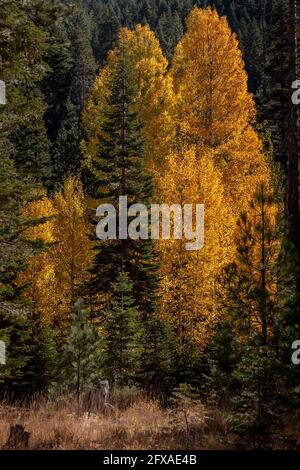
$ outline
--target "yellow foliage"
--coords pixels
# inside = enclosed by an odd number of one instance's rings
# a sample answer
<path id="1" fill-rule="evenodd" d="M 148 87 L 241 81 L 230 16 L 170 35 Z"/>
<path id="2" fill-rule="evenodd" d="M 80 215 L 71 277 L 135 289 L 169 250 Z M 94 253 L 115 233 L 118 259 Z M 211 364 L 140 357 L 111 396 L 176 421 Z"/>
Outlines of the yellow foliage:
<path id="1" fill-rule="evenodd" d="M 161 313 L 164 319 L 171 322 L 174 326 L 181 340 L 188 338 L 195 342 L 200 349 L 206 343 L 209 327 L 217 318 L 218 313 L 215 307 L 215 278 L 220 269 L 232 259 L 233 249 L 232 239 L 235 229 L 234 218 L 223 187 L 220 173 L 215 167 L 212 157 L 208 155 L 198 161 L 195 150 L 189 149 L 179 155 L 171 155 L 168 159 L 168 166 L 160 181 L 160 193 L 165 203 L 196 204 L 205 204 L 205 241 L 204 246 L 201 250 L 193 251 L 187 251 L 185 247 L 185 240 L 161 241 L 157 245 L 161 253 L 162 278 L 161 289 Z"/>
<path id="2" fill-rule="evenodd" d="M 42 199 L 27 205 L 24 210 L 25 214 L 38 218 L 43 217 L 52 217 L 46 222 L 28 230 L 27 237 L 33 240 L 42 239 L 45 243 L 50 244 L 42 253 L 36 255 L 29 259 L 27 270 L 20 275 L 20 282 L 29 282 L 30 284 L 24 296 L 33 300 L 36 310 L 45 322 L 53 324 L 61 330 L 68 322 L 70 313 L 82 285 L 88 278 L 87 270 L 91 262 L 92 254 L 92 243 L 89 238 L 91 230 L 87 221 L 86 206 L 82 185 L 76 177 L 68 177 L 61 190 L 55 193 L 51 199 L 44 194 Z"/>
<path id="3" fill-rule="evenodd" d="M 258 183 L 269 179 L 269 169 L 263 154 L 261 142 L 254 128 L 255 110 L 253 99 L 247 88 L 247 77 L 236 37 L 231 31 L 225 18 L 220 18 L 216 11 L 209 8 L 203 10 L 195 8 L 188 17 L 186 34 L 176 48 L 171 72 L 176 95 L 176 124 L 179 131 L 173 155 L 168 158 L 168 165 L 161 177 L 157 173 L 159 198 L 165 202 L 182 203 L 201 203 L 205 205 L 205 242 L 202 250 L 187 252 L 182 241 L 160 242 L 162 272 L 161 299 L 161 314 L 174 325 L 181 339 L 189 338 L 201 349 L 207 343 L 210 329 L 221 313 L 217 303 L 215 282 L 223 267 L 234 259 L 237 224 L 240 213 L 247 208 Z"/>
<path id="4" fill-rule="evenodd" d="M 61 301 L 60 308 L 62 315 L 67 315 L 71 312 L 77 297 L 80 295 L 80 288 L 84 282 L 88 280 L 88 273 L 87 271 L 90 266 L 92 257 L 92 242 L 89 238 L 91 230 L 87 220 L 87 209 L 83 189 L 79 180 L 74 177 L 68 177 L 65 182 L 62 189 L 53 196 L 53 205 L 56 215 L 53 226 L 53 233 L 57 243 L 54 250 L 50 251 L 55 267 L 55 275 Z"/>
<path id="5" fill-rule="evenodd" d="M 28 287 L 23 294 L 23 298 L 32 300 L 34 302 L 36 311 L 40 314 L 42 319 L 45 323 L 49 323 L 53 315 L 53 304 L 55 304 L 55 300 L 53 296 L 54 268 L 54 264 L 50 261 L 49 256 L 47 251 L 43 251 L 31 257 L 27 262 L 27 269 L 19 274 L 18 281 L 19 284 L 28 283 Z M 41 240 L 47 245 L 55 242 L 53 234 L 53 220 L 52 218 L 55 214 L 51 200 L 47 196 L 45 191 L 39 191 L 37 200 L 28 203 L 23 210 L 23 214 L 37 219 L 45 218 L 46 221 L 27 229 L 26 233 L 26 237 L 30 240 L 34 241 Z"/>
<path id="6" fill-rule="evenodd" d="M 167 74 L 167 61 L 163 55 L 159 42 L 154 33 L 146 26 L 137 25 L 133 32 L 125 28 L 119 32 L 118 43 L 116 49 L 110 52 L 107 65 L 101 71 L 95 82 L 92 94 L 83 116 L 83 124 L 88 137 L 87 141 L 82 144 L 83 152 L 85 156 L 85 163 L 92 171 L 97 172 L 92 162 L 97 155 L 97 151 L 101 138 L 100 131 L 103 115 L 110 92 L 110 81 L 118 60 L 125 60 L 130 64 L 134 85 L 136 89 L 136 96 L 134 106 L 138 113 L 144 129 L 144 137 L 146 148 L 146 161 L 150 168 L 156 165 L 162 165 L 164 158 L 169 152 L 175 136 L 174 108 L 175 102 L 171 76 Z"/>
<path id="7" fill-rule="evenodd" d="M 253 98 L 247 89 L 247 76 L 236 36 L 230 29 L 225 17 L 219 17 L 218 13 L 210 8 L 204 9 L 195 8 L 187 19 L 187 32 L 176 48 L 171 72 L 177 97 L 177 119 L 181 140 L 186 145 L 196 145 L 198 159 L 208 152 L 212 153 L 217 168 L 222 172 L 224 185 L 228 191 L 237 217 L 245 209 L 258 182 L 269 177 L 259 138 L 252 126 L 255 119 L 255 110 Z"/>

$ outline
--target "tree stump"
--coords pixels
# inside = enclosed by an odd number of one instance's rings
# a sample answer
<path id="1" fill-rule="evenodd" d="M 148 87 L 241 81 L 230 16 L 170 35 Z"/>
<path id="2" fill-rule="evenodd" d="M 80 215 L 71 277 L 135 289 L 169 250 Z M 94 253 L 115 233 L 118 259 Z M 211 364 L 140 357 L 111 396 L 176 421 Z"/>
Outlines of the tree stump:
<path id="1" fill-rule="evenodd" d="M 14 425 L 10 426 L 10 434 L 8 439 L 3 449 L 9 450 L 22 449 L 27 449 L 29 444 L 29 441 L 30 433 L 26 431 L 25 430 L 24 426 L 19 424 Z"/>

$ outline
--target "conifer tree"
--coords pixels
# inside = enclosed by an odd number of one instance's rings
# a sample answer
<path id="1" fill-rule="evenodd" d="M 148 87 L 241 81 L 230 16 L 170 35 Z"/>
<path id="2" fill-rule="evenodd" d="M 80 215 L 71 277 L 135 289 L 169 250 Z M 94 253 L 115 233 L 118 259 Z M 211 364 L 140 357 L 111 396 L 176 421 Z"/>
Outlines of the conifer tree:
<path id="1" fill-rule="evenodd" d="M 105 352 L 105 368 L 107 372 L 107 377 L 117 386 L 131 385 L 136 382 L 137 377 L 141 367 L 142 341 L 142 326 L 139 313 L 134 304 L 134 300 L 132 296 L 132 286 L 126 272 L 120 272 L 115 283 L 111 286 L 112 296 L 110 305 L 103 315 L 104 317 L 103 325 L 105 330 L 104 336 Z"/>
<path id="2" fill-rule="evenodd" d="M 114 52 L 110 67 L 105 69 L 96 83 L 96 87 L 105 81 L 105 87 L 97 105 L 88 105 L 84 118 L 88 130 L 94 129 L 96 121 L 98 125 L 96 140 L 92 131 L 89 141 L 84 149 L 88 158 L 88 164 L 99 188 L 97 202 L 111 202 L 117 210 L 120 196 L 128 196 L 128 206 L 135 203 L 142 203 L 148 207 L 153 193 L 152 177 L 146 172 L 144 135 L 142 123 L 148 120 L 143 120 L 136 106 L 140 95 L 132 61 L 130 60 L 127 52 L 138 45 L 133 41 L 133 47 L 125 49 L 130 32 L 123 30 L 120 34 L 118 47 Z M 110 288 L 116 281 L 119 271 L 123 265 L 133 286 L 132 294 L 145 331 L 143 338 L 143 369 L 141 373 L 143 386 L 147 384 L 157 390 L 163 383 L 164 377 L 169 381 L 171 365 L 170 353 L 171 337 L 167 327 L 155 315 L 157 308 L 158 268 L 157 257 L 152 240 L 133 240 L 129 238 L 125 240 L 118 240 L 97 241 L 96 254 L 91 272 L 92 278 L 89 284 L 90 294 L 96 296 L 96 302 L 107 304 L 112 294 Z M 144 33 L 139 29 L 135 35 Z M 145 34 L 150 34 L 147 27 Z M 95 311 L 100 308 L 95 304 Z"/>
<path id="3" fill-rule="evenodd" d="M 55 183 L 56 187 L 64 181 L 67 176 L 76 175 L 80 174 L 81 161 L 80 144 L 82 133 L 80 122 L 79 110 L 78 106 L 74 105 L 70 99 L 68 99 L 65 108 L 65 115 L 62 117 L 56 140 L 52 148 L 52 164 Z"/>
<path id="4" fill-rule="evenodd" d="M 288 123 L 286 117 L 288 113 L 291 92 L 289 83 L 285 80 L 289 72 L 288 53 L 288 26 L 287 22 L 288 16 L 288 4 L 283 0 L 275 0 L 273 3 L 271 20 L 268 26 L 267 33 L 267 45 L 265 71 L 265 83 L 264 96 L 261 89 L 260 99 L 259 116 L 260 121 L 265 122 L 266 129 L 270 131 L 274 152 L 274 159 L 281 164 L 285 172 L 287 171 L 287 133 Z"/>
<path id="5" fill-rule="evenodd" d="M 11 398 L 15 398 L 30 394 L 34 392 L 43 390 L 50 384 L 55 365 L 55 350 L 50 331 L 38 326 L 39 319 L 33 316 L 33 308 L 30 302 L 24 302 L 21 295 L 26 287 L 26 282 L 20 283 L 17 279 L 26 267 L 26 257 L 30 257 L 37 247 L 39 243 L 30 243 L 23 235 L 28 227 L 36 225 L 37 221 L 30 217 L 25 217 L 22 213 L 22 207 L 29 195 L 25 183 L 20 178 L 18 173 L 14 167 L 12 161 L 5 152 L 6 147 L 0 143 L 1 152 L 0 171 L 0 183 L 1 187 L 0 196 L 1 201 L 0 210 L 0 262 L 1 266 L 0 273 L 0 339 L 6 343 L 7 363 L 2 369 L 1 382 L 1 392 L 7 393 Z"/>
<path id="6" fill-rule="evenodd" d="M 7 92 L 7 105 L 0 109 L 1 130 L 5 133 L 11 143 L 13 151 L 11 155 L 16 164 L 16 168 L 25 173 L 26 177 L 31 176 L 32 182 L 47 183 L 50 177 L 51 169 L 49 154 L 49 146 L 44 119 L 45 107 L 44 98 L 39 89 L 39 83 L 43 78 L 48 68 L 46 61 L 46 55 L 49 48 L 49 38 L 43 27 L 42 16 L 48 8 L 36 0 L 21 3 L 16 1 L 8 2 L 4 0 L 1 5 L 0 20 L 2 25 L 0 38 L 1 60 L 1 79 L 5 81 Z"/>
<path id="7" fill-rule="evenodd" d="M 34 305 L 31 305 L 27 315 L 30 328 L 29 344 L 30 350 L 30 359 L 27 364 L 21 384 L 24 389 L 26 384 L 26 394 L 32 396 L 37 393 L 44 393 L 49 391 L 56 382 L 58 370 L 58 353 L 53 330 L 49 326 L 44 324 L 43 320 L 35 310 Z"/>
<path id="8" fill-rule="evenodd" d="M 8 390 L 14 395 L 32 392 L 37 379 L 32 372 L 33 363 L 43 347 L 47 349 L 47 341 L 44 346 L 40 343 L 38 349 L 34 346 L 33 337 L 35 323 L 31 315 L 31 305 L 24 302 L 20 297 L 25 285 L 17 282 L 18 275 L 26 268 L 26 259 L 39 244 L 29 242 L 24 235 L 27 228 L 34 226 L 39 222 L 24 215 L 22 209 L 25 203 L 33 197 L 32 184 L 35 179 L 43 183 L 48 175 L 47 150 L 47 142 L 43 120 L 44 106 L 37 84 L 43 77 L 47 68 L 45 57 L 47 46 L 47 34 L 41 29 L 41 18 L 44 8 L 41 2 L 35 1 L 26 2 L 4 1 L 1 5 L 0 15 L 1 29 L 0 39 L 1 57 L 1 78 L 6 82 L 7 104 L 0 108 L 0 230 L 0 333 L 7 345 L 7 363 L 5 367 L 2 389 Z M 39 370 L 42 378 L 43 371 Z M 19 143 L 22 138 L 22 147 Z"/>
<path id="9" fill-rule="evenodd" d="M 99 189 L 97 196 L 97 202 L 109 201 L 116 208 L 118 216 L 119 196 L 127 196 L 128 206 L 137 203 L 142 203 L 148 206 L 152 195 L 152 177 L 145 171 L 144 154 L 144 145 L 142 137 L 142 128 L 137 113 L 134 109 L 134 101 L 136 94 L 129 65 L 125 59 L 124 52 L 121 48 L 117 53 L 118 57 L 110 77 L 110 91 L 102 110 L 103 118 L 100 129 L 101 138 L 98 143 L 97 150 L 97 157 L 93 163 L 93 171 L 96 176 Z M 144 240 L 133 240 L 129 237 L 124 240 L 116 240 L 98 241 L 96 245 L 96 254 L 93 266 L 91 270 L 92 278 L 89 284 L 92 293 L 105 295 L 109 292 L 111 283 L 115 282 L 119 271 L 123 265 L 133 285 L 133 290 L 137 305 L 142 314 L 152 313 L 154 309 L 155 293 L 157 286 L 157 263 L 152 241 L 148 239 Z"/>
<path id="10" fill-rule="evenodd" d="M 223 304 L 231 323 L 236 340 L 236 353 L 235 368 L 231 371 L 236 391 L 232 395 L 232 402 L 235 413 L 234 419 L 235 425 L 241 432 L 254 432 L 260 434 L 265 430 L 265 426 L 272 420 L 272 410 L 277 397 L 275 383 L 284 387 L 286 364 L 282 363 L 280 340 L 284 330 L 284 317 L 289 310 L 290 299 L 294 296 L 294 276 L 286 270 L 283 247 L 286 235 L 282 204 L 278 202 L 272 188 L 262 185 L 256 191 L 248 213 L 243 214 L 240 220 L 237 241 L 237 260 L 225 268 L 221 282 L 223 297 Z"/>
<path id="11" fill-rule="evenodd" d="M 102 341 L 96 327 L 89 320 L 89 311 L 85 308 L 83 300 L 79 299 L 75 304 L 72 316 L 72 320 L 69 332 L 61 358 L 61 366 L 60 377 L 61 381 L 57 385 L 60 390 L 64 388 L 72 392 L 76 393 L 77 400 L 79 403 L 80 395 L 86 387 L 95 385 L 99 381 L 101 377 L 103 361 L 102 360 Z"/>

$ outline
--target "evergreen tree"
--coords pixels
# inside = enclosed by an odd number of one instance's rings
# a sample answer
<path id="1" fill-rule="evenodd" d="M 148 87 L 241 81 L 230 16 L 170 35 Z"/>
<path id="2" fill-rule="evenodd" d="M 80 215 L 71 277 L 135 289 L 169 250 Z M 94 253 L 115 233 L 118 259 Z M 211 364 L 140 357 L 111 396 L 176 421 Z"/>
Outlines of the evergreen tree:
<path id="1" fill-rule="evenodd" d="M 56 185 L 63 182 L 67 176 L 73 175 L 77 175 L 80 171 L 81 156 L 80 149 L 80 141 L 82 136 L 82 132 L 80 124 L 80 120 L 78 107 L 72 103 L 69 98 L 66 103 L 66 109 L 64 117 L 62 117 L 56 140 L 52 148 L 52 162 L 54 177 L 55 177 L 54 181 Z"/>
<path id="2" fill-rule="evenodd" d="M 176 384 L 175 374 L 176 368 L 175 362 L 176 360 L 176 346 L 178 346 L 173 330 L 166 322 L 154 316 L 150 316 L 143 321 L 144 333 L 143 343 L 142 366 L 140 380 L 141 386 L 154 395 L 159 394 L 169 395 Z"/>
<path id="3" fill-rule="evenodd" d="M 118 216 L 119 196 L 127 196 L 128 206 L 137 203 L 142 203 L 148 206 L 152 195 L 152 178 L 146 172 L 144 168 L 144 148 L 142 138 L 142 129 L 136 112 L 133 107 L 136 91 L 132 84 L 131 72 L 121 50 L 112 75 L 110 85 L 110 94 L 104 106 L 101 134 L 102 138 L 98 148 L 98 158 L 95 162 L 95 169 L 99 188 L 97 196 L 99 202 L 109 201 L 116 209 Z M 99 294 L 106 297 L 112 283 L 116 281 L 119 271 L 123 266 L 133 284 L 133 291 L 137 306 L 142 315 L 153 313 L 158 279 L 157 270 L 157 263 L 152 240 L 134 240 L 129 237 L 125 240 L 117 238 L 117 240 L 98 241 L 95 246 L 96 254 L 93 266 L 91 270 L 92 278 L 89 285 L 92 294 Z"/>
<path id="4" fill-rule="evenodd" d="M 141 366 L 142 341 L 142 328 L 139 313 L 134 304 L 134 300 L 132 296 L 132 285 L 126 272 L 120 272 L 115 283 L 111 286 L 112 294 L 111 302 L 109 307 L 104 313 L 104 321 L 103 323 L 105 331 L 104 337 L 105 347 L 105 368 L 109 379 L 117 386 L 132 385 L 135 381 Z"/>
<path id="5" fill-rule="evenodd" d="M 272 16 L 267 32 L 267 45 L 265 72 L 265 94 L 261 89 L 260 97 L 259 120 L 265 123 L 265 127 L 270 133 L 274 150 L 274 159 L 281 164 L 286 173 L 287 169 L 287 132 L 288 124 L 287 119 L 290 96 L 290 85 L 286 79 L 289 70 L 288 57 L 288 27 L 287 23 L 288 13 L 288 8 L 287 3 L 283 0 L 275 0 L 273 3 Z"/>
<path id="6" fill-rule="evenodd" d="M 48 69 L 47 58 L 50 48 L 50 43 L 46 25 L 52 18 L 52 8 L 49 2 L 42 2 L 38 0 L 31 0 L 27 2 L 5 1 L 1 5 L 0 19 L 4 34 L 0 36 L 1 59 L 1 75 L 7 86 L 7 104 L 4 109 L 0 110 L 0 115 L 3 128 L 13 145 L 13 151 L 11 155 L 21 173 L 25 172 L 26 176 L 30 175 L 33 183 L 48 184 L 51 172 L 51 167 L 49 153 L 49 144 L 44 119 L 44 115 L 46 108 L 43 95 L 40 90 L 40 83 Z"/>
<path id="7" fill-rule="evenodd" d="M 47 392 L 55 384 L 58 370 L 58 354 L 53 332 L 53 330 L 48 326 L 44 324 L 39 314 L 36 313 L 33 305 L 27 314 L 27 321 L 30 333 L 28 340 L 30 353 L 30 359 L 26 365 L 22 379 L 21 385 L 23 389 L 25 388 L 27 395 L 32 396 L 38 393 Z M 10 390 L 15 386 L 10 386 Z"/>
<path id="8" fill-rule="evenodd" d="M 80 117 L 82 110 L 86 103 L 95 74 L 96 66 L 93 54 L 92 43 L 92 24 L 88 13 L 79 2 L 76 6 L 68 4 L 58 14 L 58 19 L 51 28 L 50 32 L 53 44 L 48 54 L 47 60 L 51 68 L 42 82 L 41 89 L 45 96 L 48 107 L 45 116 L 48 135 L 51 145 L 52 178 L 48 187 L 52 190 L 63 181 L 65 175 L 73 175 L 79 171 L 81 157 L 80 144 L 82 137 L 82 130 L 80 124 Z"/>
<path id="9" fill-rule="evenodd" d="M 14 396 L 31 392 L 31 383 L 27 376 L 34 353 L 32 342 L 33 324 L 28 314 L 28 309 L 20 299 L 20 294 L 24 286 L 16 283 L 18 273 L 24 269 L 26 264 L 25 259 L 31 252 L 30 245 L 24 236 L 25 228 L 36 223 L 31 219 L 22 216 L 22 206 L 32 196 L 31 185 L 34 178 L 32 167 L 37 164 L 35 138 L 46 141 L 42 117 L 44 109 L 36 83 L 43 77 L 46 67 L 44 57 L 47 47 L 47 35 L 40 29 L 39 18 L 42 8 L 36 1 L 22 3 L 15 1 L 10 2 L 4 1 L 1 5 L 0 15 L 1 29 L 0 40 L 1 58 L 1 78 L 6 82 L 7 104 L 0 108 L 0 263 L 0 337 L 6 342 L 7 362 L 2 371 L 1 384 L 2 391 L 8 391 Z M 47 175 L 47 151 L 41 154 L 41 166 L 37 165 L 38 177 Z M 21 147 L 19 138 L 25 137 Z M 35 127 L 33 133 L 27 131 Z"/>
<path id="10" fill-rule="evenodd" d="M 237 348 L 234 369 L 230 373 L 236 388 L 230 399 L 235 413 L 233 419 L 236 429 L 242 432 L 252 432 L 256 435 L 262 435 L 268 423 L 272 422 L 274 404 L 278 398 L 279 383 L 284 388 L 285 365 L 282 361 L 279 340 L 284 327 L 283 317 L 289 310 L 290 299 L 294 296 L 294 282 L 292 274 L 287 272 L 285 268 L 284 249 L 285 231 L 282 210 L 272 190 L 263 185 L 256 192 L 248 213 L 242 215 L 239 225 L 239 233 L 237 241 L 237 260 L 226 268 L 221 283 L 223 291 L 223 304 L 229 317 L 236 339 Z"/>
<path id="11" fill-rule="evenodd" d="M 205 353 L 205 370 L 202 375 L 204 383 L 201 384 L 201 389 L 207 398 L 208 402 L 216 406 L 228 406 L 232 395 L 235 389 L 235 381 L 233 375 L 234 370 L 238 363 L 239 357 L 237 340 L 231 319 L 227 318 L 219 322 L 213 329 L 212 338 L 207 347 Z"/>
<path id="12" fill-rule="evenodd" d="M 71 42 L 71 51 L 73 59 L 73 65 L 71 74 L 70 95 L 71 100 L 74 105 L 78 106 L 80 113 L 84 108 L 90 93 L 91 87 L 94 81 L 96 70 L 96 65 L 92 48 L 92 38 L 91 23 L 87 13 L 81 8 L 79 8 L 74 11 L 66 25 L 69 39 Z"/>
<path id="13" fill-rule="evenodd" d="M 42 114 L 40 114 L 30 119 L 30 120 L 26 125 L 22 125 L 11 134 L 10 139 L 14 147 L 14 157 L 16 168 L 27 177 L 30 176 L 34 181 L 40 185 L 48 185 L 51 178 L 51 174 L 52 170 L 49 152 L 50 152 L 50 144 L 48 139 L 44 120 Z M 45 105 L 41 102 L 41 110 L 45 109 Z"/>
<path id="14" fill-rule="evenodd" d="M 29 198 L 27 180 L 23 182 L 7 153 L 7 146 L 0 140 L 0 150 L 1 154 L 0 167 L 0 263 L 0 339 L 6 343 L 7 357 L 7 363 L 4 368 L 1 380 L 1 391 L 9 392 L 12 397 L 27 395 L 40 390 L 44 390 L 51 380 L 51 376 L 54 371 L 53 367 L 55 353 L 51 334 L 38 324 L 38 320 L 32 316 L 32 305 L 25 303 L 21 298 L 21 293 L 25 290 L 26 284 L 18 282 L 17 278 L 27 265 L 25 259 L 30 257 L 35 250 L 42 245 L 38 241 L 32 243 L 25 239 L 24 232 L 28 227 L 36 225 L 39 221 L 33 219 L 22 214 L 22 208 L 25 202 Z"/>
<path id="15" fill-rule="evenodd" d="M 6 397 L 9 399 L 20 398 L 29 392 L 30 386 L 26 377 L 33 351 L 31 343 L 31 326 L 26 317 L 26 312 L 22 313 L 13 309 L 11 305 L 4 305 L 2 301 L 0 304 L 0 340 L 5 343 L 6 353 L 6 365 L 1 365 L 0 386 L 0 395 L 2 399 Z"/>
<path id="16" fill-rule="evenodd" d="M 89 320 L 89 313 L 86 309 L 81 299 L 75 303 L 70 330 L 66 342 L 61 358 L 61 364 L 60 381 L 58 385 L 59 389 L 65 388 L 69 391 L 76 393 L 77 400 L 79 403 L 80 395 L 85 387 L 92 386 L 100 380 L 101 376 L 103 360 L 102 361 L 101 340 L 97 328 Z"/>
<path id="17" fill-rule="evenodd" d="M 122 47 L 122 36 L 120 38 L 121 45 L 115 52 L 118 58 L 112 65 L 109 77 L 109 92 L 101 110 L 100 136 L 97 157 L 93 161 L 92 171 L 96 178 L 99 189 L 97 195 L 100 202 L 111 202 L 116 209 L 117 220 L 119 213 L 118 208 L 120 196 L 127 196 L 129 206 L 135 203 L 142 203 L 148 208 L 153 193 L 151 176 L 145 171 L 145 148 L 142 136 L 143 129 L 135 108 L 135 100 L 137 92 L 129 65 Z M 160 387 L 166 389 L 164 382 L 170 381 L 170 371 L 172 367 L 170 333 L 167 326 L 155 317 L 157 306 L 158 268 L 157 257 L 152 240 L 146 239 L 141 240 L 129 238 L 122 240 L 115 240 L 98 241 L 95 246 L 96 254 L 91 272 L 92 278 L 89 284 L 90 294 L 96 296 L 96 302 L 108 303 L 111 296 L 110 287 L 115 284 L 119 271 L 123 266 L 133 287 L 132 294 L 142 322 L 145 333 L 142 339 L 143 353 L 141 380 L 143 386 L 149 386 L 156 390 Z M 133 219 L 128 216 L 128 224 Z M 86 119 L 90 116 L 87 109 Z M 119 229 L 117 222 L 117 234 Z"/>

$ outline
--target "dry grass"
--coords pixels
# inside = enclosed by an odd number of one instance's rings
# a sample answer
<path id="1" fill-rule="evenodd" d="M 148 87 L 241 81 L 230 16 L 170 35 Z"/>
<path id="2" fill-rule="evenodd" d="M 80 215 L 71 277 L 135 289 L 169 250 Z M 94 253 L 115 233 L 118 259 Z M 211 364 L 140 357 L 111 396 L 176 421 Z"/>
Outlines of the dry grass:
<path id="1" fill-rule="evenodd" d="M 113 407 L 109 406 L 104 414 L 86 416 L 84 413 L 79 413 L 75 406 L 69 405 L 73 401 L 66 399 L 53 402 L 42 400 L 36 400 L 28 408 L 20 407 L 11 407 L 4 403 L 0 404 L 0 449 L 6 444 L 9 434 L 10 426 L 16 424 L 22 424 L 30 434 L 29 449 L 92 449 L 119 450 L 134 449 L 152 450 L 163 449 L 169 450 L 192 449 L 225 449 L 226 424 L 222 415 L 208 412 L 203 405 L 192 406 L 188 409 L 164 409 L 156 402 L 141 396 L 126 407 L 123 402 Z"/>

